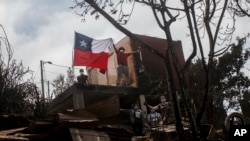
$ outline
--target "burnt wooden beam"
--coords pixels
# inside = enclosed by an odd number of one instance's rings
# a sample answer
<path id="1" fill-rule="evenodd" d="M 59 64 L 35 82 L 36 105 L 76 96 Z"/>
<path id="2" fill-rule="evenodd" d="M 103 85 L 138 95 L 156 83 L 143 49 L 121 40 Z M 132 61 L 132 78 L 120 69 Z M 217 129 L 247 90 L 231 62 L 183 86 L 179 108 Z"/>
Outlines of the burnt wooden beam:
<path id="1" fill-rule="evenodd" d="M 92 84 L 84 86 L 78 85 L 78 87 L 76 83 L 77 89 L 81 89 L 84 92 L 98 94 L 114 95 L 137 95 L 149 93 L 149 90 L 137 88 L 132 87 L 116 86 L 99 85 L 90 85 Z"/>

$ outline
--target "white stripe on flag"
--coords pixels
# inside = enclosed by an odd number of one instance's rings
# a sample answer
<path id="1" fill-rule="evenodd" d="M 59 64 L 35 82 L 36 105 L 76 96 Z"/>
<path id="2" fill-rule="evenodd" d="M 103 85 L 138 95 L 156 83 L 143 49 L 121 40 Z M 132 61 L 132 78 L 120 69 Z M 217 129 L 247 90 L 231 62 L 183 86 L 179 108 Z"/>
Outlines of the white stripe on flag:
<path id="1" fill-rule="evenodd" d="M 100 53 L 102 52 L 109 53 L 109 46 L 110 48 L 113 44 L 113 42 L 111 38 L 104 40 L 93 40 L 92 43 L 92 53 Z"/>

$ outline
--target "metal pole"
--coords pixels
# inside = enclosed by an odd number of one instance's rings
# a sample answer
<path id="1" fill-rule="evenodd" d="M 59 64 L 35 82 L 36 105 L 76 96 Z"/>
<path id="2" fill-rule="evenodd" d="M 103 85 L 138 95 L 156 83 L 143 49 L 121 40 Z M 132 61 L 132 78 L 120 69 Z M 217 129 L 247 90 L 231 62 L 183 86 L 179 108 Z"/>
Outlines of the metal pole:
<path id="1" fill-rule="evenodd" d="M 48 99 L 49 103 L 51 99 L 52 99 L 50 95 L 50 91 L 49 84 L 50 84 L 48 80 Z"/>
<path id="2" fill-rule="evenodd" d="M 45 98 L 44 91 L 44 85 L 43 72 L 43 62 L 41 59 L 40 61 L 41 75 L 41 85 L 42 93 L 41 98 L 44 103 Z"/>

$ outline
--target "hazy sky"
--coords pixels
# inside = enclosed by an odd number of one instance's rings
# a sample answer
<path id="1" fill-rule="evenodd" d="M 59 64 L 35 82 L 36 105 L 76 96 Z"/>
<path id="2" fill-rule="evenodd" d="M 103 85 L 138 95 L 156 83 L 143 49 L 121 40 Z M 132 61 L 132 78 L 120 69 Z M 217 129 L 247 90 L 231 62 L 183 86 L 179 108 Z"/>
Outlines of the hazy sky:
<path id="1" fill-rule="evenodd" d="M 77 16 L 72 9 L 68 8 L 73 5 L 72 0 L 0 0 L 0 22 L 4 27 L 14 51 L 14 58 L 23 62 L 24 66 L 28 67 L 35 72 L 34 74 L 36 79 L 40 80 L 40 60 L 46 61 L 50 61 L 55 64 L 66 66 L 71 66 L 72 62 L 72 52 L 74 41 L 74 32 L 76 31 L 96 39 L 100 39 L 113 38 L 114 42 L 116 42 L 123 38 L 125 35 L 117 30 L 102 17 L 97 21 L 92 17 L 87 18 L 86 22 L 82 22 L 81 17 Z M 148 35 L 154 35 L 158 37 L 162 36 L 159 29 L 154 24 L 154 20 L 151 20 L 149 15 L 143 17 L 144 11 L 139 11 L 137 17 L 136 15 L 131 18 L 131 21 L 137 18 L 141 18 L 142 20 L 128 24 L 127 27 L 136 33 Z M 56 74 L 62 71 L 66 72 L 66 68 L 45 64 L 46 75 L 48 79 L 52 79 Z M 138 27 L 146 26 L 144 25 L 151 25 L 147 29 Z M 2 35 L 1 31 L 0 35 Z"/>
<path id="2" fill-rule="evenodd" d="M 40 60 L 46 61 L 50 61 L 55 64 L 59 65 L 68 66 L 70 67 L 72 63 L 72 52 L 74 41 L 74 32 L 76 31 L 96 39 L 100 39 L 113 38 L 114 42 L 117 42 L 125 36 L 125 35 L 116 29 L 102 17 L 97 22 L 93 17 L 87 18 L 87 22 L 82 22 L 80 17 L 75 14 L 73 9 L 68 8 L 73 5 L 72 0 L 0 0 L 0 22 L 4 27 L 7 33 L 10 42 L 14 50 L 14 58 L 20 61 L 22 61 L 25 67 L 30 67 L 30 69 L 34 71 L 35 76 L 38 82 L 40 79 Z M 152 36 L 165 38 L 163 33 L 155 23 L 155 19 L 151 16 L 151 11 L 147 12 L 143 8 L 136 5 L 135 13 L 131 18 L 129 24 L 125 26 L 135 33 Z M 185 33 L 188 25 L 180 23 L 175 25 L 172 27 L 173 33 L 173 39 L 182 41 L 185 57 L 190 53 L 191 49 L 188 48 L 191 44 L 188 37 Z M 46 75 L 46 79 L 51 81 L 57 75 L 62 72 L 66 72 L 66 68 L 56 66 L 48 64 L 45 64 Z M 239 34 L 243 35 L 242 30 L 246 33 L 249 32 L 250 28 L 247 28 L 246 23 L 249 23 L 249 19 L 243 19 L 238 26 Z M 2 30 L 0 33 L 2 37 Z"/>

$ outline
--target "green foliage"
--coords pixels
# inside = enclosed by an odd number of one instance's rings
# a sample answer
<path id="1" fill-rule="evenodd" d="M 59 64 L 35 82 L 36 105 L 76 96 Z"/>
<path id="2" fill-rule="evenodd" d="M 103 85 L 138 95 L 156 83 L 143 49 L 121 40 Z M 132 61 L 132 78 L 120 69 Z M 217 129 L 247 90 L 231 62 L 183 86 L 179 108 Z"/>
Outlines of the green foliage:
<path id="1" fill-rule="evenodd" d="M 232 44 L 228 47 L 223 55 L 215 58 L 211 69 L 210 86 L 214 89 L 211 90 L 212 95 L 211 99 L 214 106 L 222 108 L 223 106 L 223 101 L 226 100 L 229 102 L 229 106 L 223 107 L 227 109 L 237 107 L 239 100 L 243 95 L 242 91 L 245 91 L 250 85 L 250 79 L 241 72 L 242 68 L 244 68 L 244 65 L 247 61 L 250 55 L 249 49 L 244 48 L 244 44 L 246 43 L 246 38 L 237 38 L 237 44 Z M 191 80 L 191 84 L 195 84 L 191 87 L 203 91 L 204 87 L 205 74 L 202 68 L 202 63 L 200 59 L 196 59 L 190 67 Z"/>

